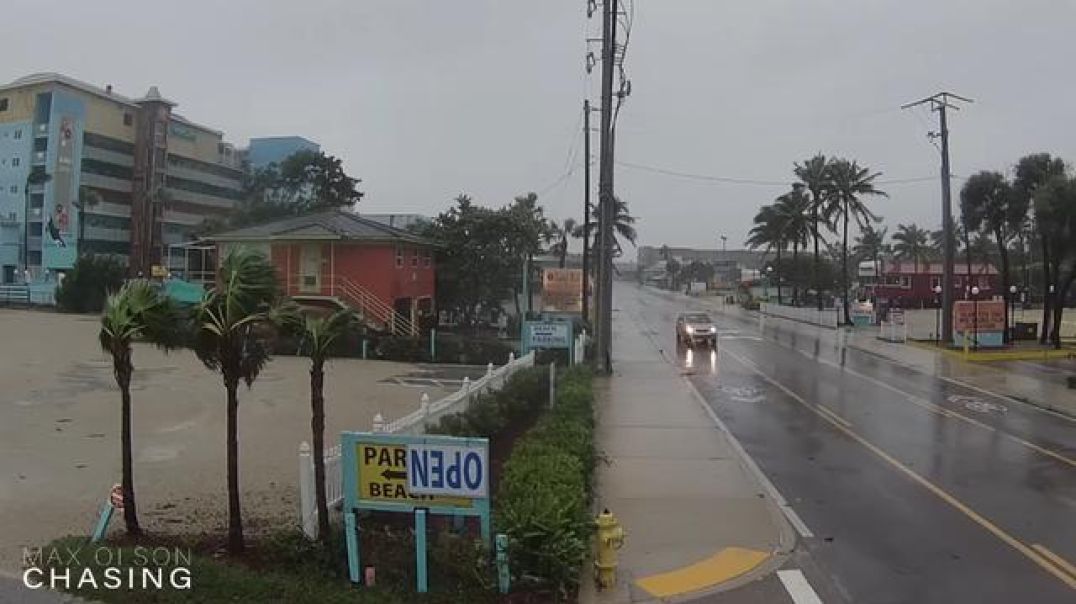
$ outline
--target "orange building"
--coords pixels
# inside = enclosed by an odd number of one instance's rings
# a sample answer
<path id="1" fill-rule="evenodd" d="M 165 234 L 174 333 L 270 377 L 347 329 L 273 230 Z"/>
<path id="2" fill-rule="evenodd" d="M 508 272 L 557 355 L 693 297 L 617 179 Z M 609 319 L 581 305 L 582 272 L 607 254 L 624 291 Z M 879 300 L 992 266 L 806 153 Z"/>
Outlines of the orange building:
<path id="1" fill-rule="evenodd" d="M 275 266 L 287 294 L 301 303 L 320 304 L 330 303 L 354 308 L 370 323 L 397 333 L 416 334 L 420 320 L 435 314 L 435 243 L 415 234 L 368 219 L 347 210 L 331 210 L 303 216 L 293 217 L 213 235 L 207 238 L 216 244 L 220 258 L 233 246 L 240 245 L 263 253 Z"/>

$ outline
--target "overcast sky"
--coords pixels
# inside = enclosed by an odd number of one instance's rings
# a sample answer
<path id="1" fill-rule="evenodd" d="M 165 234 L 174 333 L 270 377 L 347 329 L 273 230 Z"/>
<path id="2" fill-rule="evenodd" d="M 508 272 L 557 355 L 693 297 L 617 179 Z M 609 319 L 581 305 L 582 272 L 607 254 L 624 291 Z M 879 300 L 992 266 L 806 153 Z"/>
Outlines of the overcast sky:
<path id="1" fill-rule="evenodd" d="M 586 21 L 585 0 L 431 0 L 159 2 L 128 0 L 106 2 L 6 0 L 6 27 L 0 76 L 5 82 L 34 71 L 56 71 L 137 97 L 154 84 L 190 119 L 224 130 L 229 141 L 243 145 L 250 136 L 302 134 L 342 158 L 367 195 L 359 211 L 439 213 L 462 191 L 486 205 L 501 205 L 523 191 L 538 191 L 549 215 L 581 217 L 582 169 L 563 177 L 574 164 L 581 164 L 580 104 L 587 91 L 597 100 L 598 70 L 589 80 L 584 72 L 585 37 L 598 35 L 598 18 Z M 659 169 L 719 177 L 790 182 L 792 165 L 818 151 L 851 157 L 883 173 L 882 181 L 938 175 L 938 153 L 925 136 L 937 118 L 927 110 L 900 111 L 899 105 L 946 89 L 976 100 L 951 118 L 953 173 L 963 176 L 982 169 L 1007 170 L 1020 155 L 1045 150 L 1076 162 L 1076 84 L 1072 78 L 1076 44 L 1076 2 L 1061 0 L 783 0 L 637 0 L 626 66 L 633 90 L 619 117 L 617 160 Z M 717 247 L 719 234 L 727 234 L 730 248 L 740 246 L 756 210 L 787 187 L 715 183 L 617 166 L 617 191 L 638 218 L 639 244 Z M 875 204 L 888 223 L 912 221 L 933 228 L 940 220 L 938 183 L 933 181 L 881 185 L 892 196 Z"/>

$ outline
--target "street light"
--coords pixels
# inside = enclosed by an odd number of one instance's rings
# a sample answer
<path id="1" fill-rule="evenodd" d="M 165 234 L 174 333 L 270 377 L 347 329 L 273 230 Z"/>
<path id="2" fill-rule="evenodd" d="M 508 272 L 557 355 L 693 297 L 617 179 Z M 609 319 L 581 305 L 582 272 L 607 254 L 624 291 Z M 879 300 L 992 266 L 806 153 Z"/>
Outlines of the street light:
<path id="1" fill-rule="evenodd" d="M 1015 302 L 1018 289 L 1016 285 L 1011 285 L 1009 288 L 1009 305 L 1010 317 L 1008 338 L 1011 343 L 1015 339 Z"/>
<path id="2" fill-rule="evenodd" d="M 970 293 L 971 292 L 973 303 L 973 346 L 974 350 L 978 350 L 978 340 L 977 319 L 978 315 L 977 310 L 977 297 L 980 292 L 980 288 L 976 285 L 971 287 Z"/>
<path id="3" fill-rule="evenodd" d="M 768 301 L 769 297 L 768 288 L 772 279 L 773 268 L 772 264 L 766 267 L 765 291 L 765 295 Z M 779 284 L 778 286 L 778 295 L 779 293 Z"/>
<path id="4" fill-rule="evenodd" d="M 942 287 L 936 284 L 933 288 L 935 307 L 936 305 L 936 319 L 935 332 L 936 346 L 940 346 L 940 314 L 941 306 L 939 297 L 942 291 Z"/>

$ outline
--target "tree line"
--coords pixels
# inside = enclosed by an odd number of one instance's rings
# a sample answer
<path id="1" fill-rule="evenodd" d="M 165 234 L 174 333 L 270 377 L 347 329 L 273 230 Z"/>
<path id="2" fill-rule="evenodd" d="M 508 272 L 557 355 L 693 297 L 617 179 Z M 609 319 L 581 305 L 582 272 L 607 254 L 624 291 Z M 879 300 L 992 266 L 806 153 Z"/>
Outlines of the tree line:
<path id="1" fill-rule="evenodd" d="M 830 257 L 840 257 L 845 320 L 849 322 L 848 305 L 850 273 L 849 262 L 871 261 L 880 275 L 881 262 L 888 258 L 913 262 L 917 272 L 919 264 L 941 260 L 946 238 L 950 237 L 970 276 L 973 263 L 989 263 L 998 265 L 1003 295 L 1009 295 L 1010 287 L 1021 280 L 1025 292 L 1037 287 L 1044 306 L 1039 340 L 1059 347 L 1063 308 L 1076 276 L 1076 180 L 1063 160 L 1045 153 L 1024 156 L 1013 165 L 1011 178 L 997 171 L 981 171 L 967 178 L 960 191 L 959 219 L 954 221 L 952 233 L 925 229 L 916 224 L 899 224 L 887 242 L 888 228 L 875 226 L 882 220 L 863 203 L 872 196 L 886 195 L 873 186 L 878 174 L 847 160 L 817 155 L 793 167 L 798 180 L 790 190 L 759 210 L 747 241 L 749 247 L 774 252 L 779 266 L 786 250 L 791 246 L 793 273 L 799 268 L 798 254 L 814 244 L 809 293 L 817 297 L 827 288 L 820 247 L 829 247 Z M 848 243 L 848 228 L 853 221 L 860 230 L 850 250 Z M 797 278 L 793 277 L 793 304 L 801 303 Z M 839 234 L 839 244 L 830 247 L 826 238 Z M 1018 267 L 1024 279 L 1016 279 Z"/>

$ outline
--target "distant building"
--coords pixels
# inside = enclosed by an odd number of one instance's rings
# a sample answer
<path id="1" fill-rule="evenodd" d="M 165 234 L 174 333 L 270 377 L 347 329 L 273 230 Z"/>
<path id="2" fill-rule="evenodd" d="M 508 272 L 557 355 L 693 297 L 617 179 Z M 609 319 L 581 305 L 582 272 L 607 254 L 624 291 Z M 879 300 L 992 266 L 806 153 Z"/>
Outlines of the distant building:
<path id="1" fill-rule="evenodd" d="M 263 137 L 250 139 L 248 148 L 243 151 L 243 156 L 251 169 L 267 167 L 271 163 L 280 163 L 286 158 L 299 151 L 309 151 L 316 152 L 320 151 L 320 145 L 314 142 L 299 136 L 280 136 L 276 137 Z"/>
<path id="2" fill-rule="evenodd" d="M 26 76 L 0 87 L 0 283 L 20 282 L 27 271 L 33 280 L 70 269 L 81 252 L 115 254 L 128 262 L 131 273 L 149 273 L 152 266 L 166 261 L 168 245 L 190 240 L 192 231 L 207 219 L 231 212 L 240 194 L 242 173 L 236 148 L 223 140 L 222 132 L 192 121 L 174 112 L 175 103 L 163 97 L 155 86 L 140 98 L 133 98 L 56 73 L 42 73 Z"/>
<path id="3" fill-rule="evenodd" d="M 696 261 L 708 264 L 714 268 L 714 286 L 721 288 L 735 287 L 741 282 L 745 271 L 760 271 L 767 258 L 764 253 L 751 250 L 716 250 L 669 247 L 664 251 L 662 247 L 640 246 L 637 252 L 637 263 L 646 280 L 656 284 L 669 279 L 664 274 L 666 251 L 670 259 L 674 259 L 684 267 Z"/>
<path id="4" fill-rule="evenodd" d="M 938 297 L 933 288 L 941 286 L 943 264 L 937 262 L 881 261 L 881 278 L 873 278 L 874 269 L 863 264 L 859 268 L 860 280 L 868 296 L 872 294 L 878 303 L 891 306 L 895 305 L 906 308 L 933 307 L 939 305 Z M 990 263 L 972 263 L 970 279 L 966 262 L 956 261 L 954 267 L 953 297 L 957 300 L 966 299 L 966 291 L 976 285 L 980 290 L 978 300 L 988 300 L 1003 295 L 998 270 Z"/>

